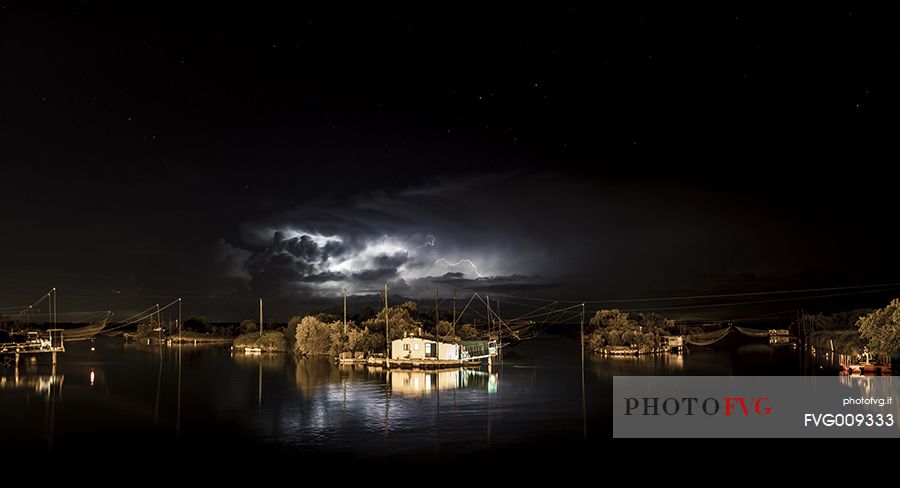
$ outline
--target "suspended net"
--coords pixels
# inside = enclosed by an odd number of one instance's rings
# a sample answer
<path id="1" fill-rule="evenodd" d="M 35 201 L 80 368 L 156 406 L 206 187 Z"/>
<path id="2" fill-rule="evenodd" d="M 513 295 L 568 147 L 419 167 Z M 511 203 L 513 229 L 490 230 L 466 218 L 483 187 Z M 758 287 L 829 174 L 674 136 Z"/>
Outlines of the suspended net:
<path id="1" fill-rule="evenodd" d="M 736 326 L 730 326 L 720 330 L 707 332 L 700 332 L 693 328 L 692 332 L 685 339 L 687 344 L 699 346 L 706 346 L 714 344 L 723 339 L 733 332 L 739 333 L 747 337 L 754 338 L 766 338 L 770 335 L 768 330 L 759 330 Z"/>
<path id="2" fill-rule="evenodd" d="M 769 333 L 768 329 L 762 330 L 755 329 L 751 329 L 743 327 L 735 326 L 735 328 L 742 334 L 749 337 L 760 338 L 768 337 Z"/>
<path id="3" fill-rule="evenodd" d="M 699 346 L 706 346 L 711 345 L 725 338 L 734 328 L 730 327 L 716 331 L 694 333 L 687 336 L 685 340 L 687 344 Z"/>

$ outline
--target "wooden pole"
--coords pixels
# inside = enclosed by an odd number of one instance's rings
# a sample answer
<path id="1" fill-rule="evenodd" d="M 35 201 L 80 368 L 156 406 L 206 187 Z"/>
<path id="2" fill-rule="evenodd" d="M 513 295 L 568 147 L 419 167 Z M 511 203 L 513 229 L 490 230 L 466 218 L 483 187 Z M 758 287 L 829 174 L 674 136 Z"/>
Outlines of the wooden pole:
<path id="1" fill-rule="evenodd" d="M 157 309 L 156 313 L 157 317 L 157 328 L 159 329 L 158 334 L 158 339 L 161 346 L 161 333 L 162 329 L 161 324 L 161 317 L 159 304 L 156 304 L 156 309 Z"/>
<path id="2" fill-rule="evenodd" d="M 181 399 L 181 386 L 182 354 L 183 345 L 182 342 L 182 299 L 178 298 L 178 326 L 179 342 L 177 346 L 178 348 L 178 378 L 177 401 L 176 426 L 176 437 L 180 439 L 180 425 L 181 413 L 180 409 Z"/>
<path id="3" fill-rule="evenodd" d="M 438 299 L 438 286 L 435 282 L 434 286 L 434 290 L 435 308 L 434 312 L 435 318 L 435 334 L 437 334 L 437 330 L 439 322 Z"/>
<path id="4" fill-rule="evenodd" d="M 388 297 L 388 285 L 389 284 L 385 283 L 384 288 L 384 301 L 385 323 L 386 349 L 386 364 L 389 365 L 389 361 L 391 352 L 390 350 L 389 327 L 389 320 Z"/>
<path id="5" fill-rule="evenodd" d="M 260 337 L 262 337 L 263 329 L 263 302 L 262 298 L 259 298 L 259 325 Z"/>
<path id="6" fill-rule="evenodd" d="M 347 335 L 348 330 L 347 329 L 347 290 L 345 287 L 343 290 L 343 329 L 344 335 Z"/>
<path id="7" fill-rule="evenodd" d="M 457 320 L 456 309 L 456 290 L 457 289 L 453 288 L 453 320 L 451 328 L 451 333 L 454 337 L 455 335 L 455 325 Z"/>
<path id="8" fill-rule="evenodd" d="M 581 378 L 582 400 L 583 428 L 583 438 L 586 438 L 587 434 L 586 419 L 585 381 L 584 358 L 585 358 L 584 349 L 585 351 L 584 334 L 585 310 L 585 304 L 582 302 L 582 309 L 580 329 Z"/>
<path id="9" fill-rule="evenodd" d="M 492 325 L 490 303 L 490 299 L 487 295 L 485 300 L 487 315 L 488 335 L 488 339 L 490 342 L 492 335 Z M 488 364 L 489 372 L 492 367 L 493 357 L 488 349 Z M 489 343 L 488 348 L 489 350 Z"/>

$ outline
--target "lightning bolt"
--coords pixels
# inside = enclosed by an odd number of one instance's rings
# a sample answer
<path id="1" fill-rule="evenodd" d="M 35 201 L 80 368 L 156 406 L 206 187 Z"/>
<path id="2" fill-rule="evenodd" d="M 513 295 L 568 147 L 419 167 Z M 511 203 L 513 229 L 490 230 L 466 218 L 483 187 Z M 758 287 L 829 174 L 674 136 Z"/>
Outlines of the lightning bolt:
<path id="1" fill-rule="evenodd" d="M 472 267 L 474 272 L 479 278 L 483 278 L 484 276 L 478 272 L 477 266 L 469 259 L 461 259 L 455 263 L 451 263 L 444 258 L 436 260 L 435 265 L 442 262 L 451 267 L 457 266 L 463 263 L 468 263 Z"/>
<path id="2" fill-rule="evenodd" d="M 415 248 L 417 250 L 423 247 L 429 246 L 434 247 L 435 245 L 435 237 L 431 235 L 427 235 L 426 237 L 430 238 L 430 241 L 425 242 L 424 244 L 420 245 Z"/>

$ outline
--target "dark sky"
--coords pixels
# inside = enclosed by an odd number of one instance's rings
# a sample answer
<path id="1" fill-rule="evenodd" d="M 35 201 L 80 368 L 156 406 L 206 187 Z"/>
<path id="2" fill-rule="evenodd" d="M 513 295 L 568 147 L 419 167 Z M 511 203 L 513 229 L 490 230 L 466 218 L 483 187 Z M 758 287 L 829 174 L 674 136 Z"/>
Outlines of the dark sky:
<path id="1" fill-rule="evenodd" d="M 302 7 L 205 7 L 148 3 L 138 7 L 88 1 L 64 3 L 52 10 L 0 2 L 0 141 L 3 185 L 0 306 L 25 305 L 54 285 L 60 289 L 60 310 L 111 309 L 123 314 L 184 296 L 186 311 L 228 321 L 253 316 L 256 296 L 265 296 L 277 321 L 313 307 L 335 305 L 342 286 L 355 295 L 373 294 L 387 280 L 397 295 L 430 296 L 434 283 L 522 296 L 580 300 L 787 289 L 898 282 L 895 167 L 900 51 L 895 11 L 865 11 L 851 5 L 828 10 L 770 10 L 750 4 L 729 10 L 687 10 L 675 3 L 652 10 L 632 10 L 625 1 L 593 9 L 560 9 L 326 10 Z"/>

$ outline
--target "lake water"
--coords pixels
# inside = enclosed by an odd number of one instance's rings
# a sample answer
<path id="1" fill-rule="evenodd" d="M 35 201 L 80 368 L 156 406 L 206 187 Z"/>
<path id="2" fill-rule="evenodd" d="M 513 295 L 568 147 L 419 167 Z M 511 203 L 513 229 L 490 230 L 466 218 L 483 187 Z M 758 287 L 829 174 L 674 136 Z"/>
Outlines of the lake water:
<path id="1" fill-rule="evenodd" d="M 584 395 L 577 341 L 563 335 L 545 335 L 510 348 L 492 370 L 455 370 L 439 372 L 384 371 L 358 366 L 339 366 L 324 358 L 296 359 L 290 354 L 244 355 L 224 346 L 182 348 L 179 390 L 179 349 L 126 343 L 114 337 L 67 344 L 53 375 L 47 356 L 34 365 L 24 360 L 16 377 L 12 368 L 0 369 L 0 439 L 4 448 L 43 455 L 114 458 L 174 452 L 228 458 L 228 453 L 303 454 L 312 457 L 350 456 L 364 461 L 402 455 L 407 459 L 445 460 L 476 454 L 522 454 L 536 451 L 562 453 L 598 449 L 609 442 L 612 430 L 610 399 L 613 375 L 722 375 L 835 373 L 803 362 L 796 348 L 751 343 L 729 351 L 695 350 L 687 354 L 621 358 L 586 356 Z"/>

